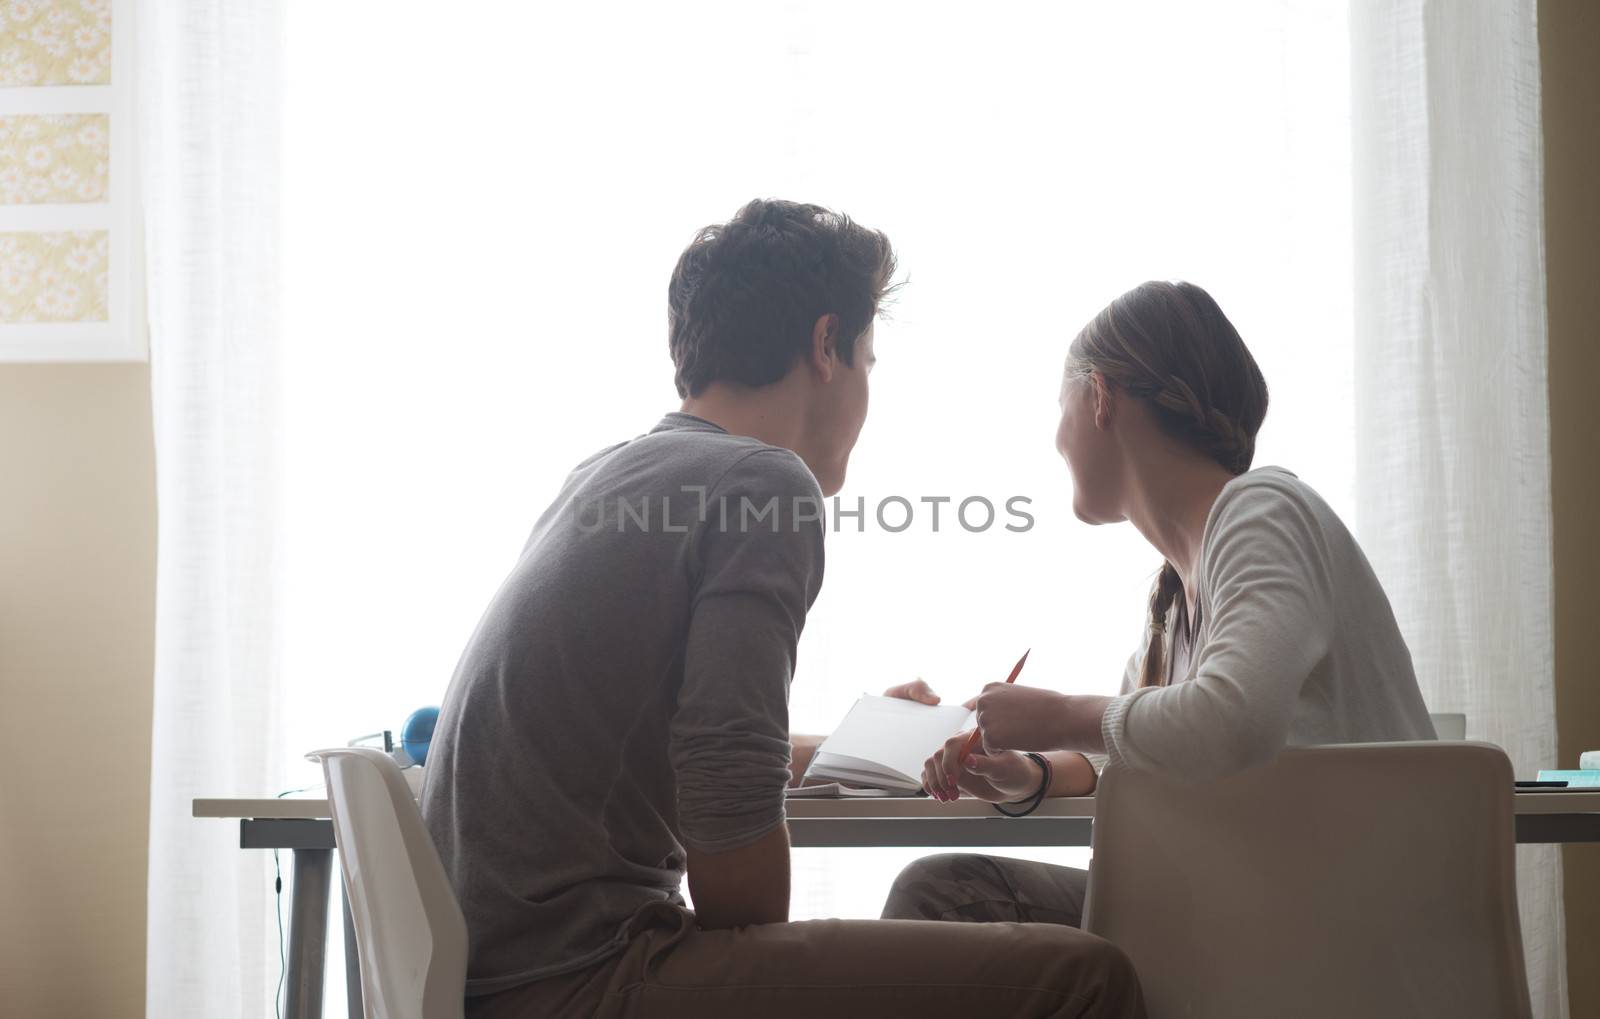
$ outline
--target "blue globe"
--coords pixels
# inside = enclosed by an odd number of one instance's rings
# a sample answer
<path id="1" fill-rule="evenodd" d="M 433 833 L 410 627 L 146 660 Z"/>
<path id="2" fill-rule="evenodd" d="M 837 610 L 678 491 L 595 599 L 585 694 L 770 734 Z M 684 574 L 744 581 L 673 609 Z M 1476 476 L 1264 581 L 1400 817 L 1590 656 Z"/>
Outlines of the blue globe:
<path id="1" fill-rule="evenodd" d="M 438 719 L 439 709 L 436 705 L 416 709 L 406 720 L 401 728 L 400 743 L 402 750 L 419 766 L 425 765 L 432 736 Z"/>

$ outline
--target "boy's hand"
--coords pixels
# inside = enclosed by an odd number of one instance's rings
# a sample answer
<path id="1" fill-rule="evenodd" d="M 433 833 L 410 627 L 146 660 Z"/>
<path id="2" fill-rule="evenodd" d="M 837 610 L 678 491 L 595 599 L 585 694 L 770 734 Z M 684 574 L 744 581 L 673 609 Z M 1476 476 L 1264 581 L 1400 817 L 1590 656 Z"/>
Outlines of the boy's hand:
<path id="1" fill-rule="evenodd" d="M 1006 751 L 993 754 L 973 753 L 963 763 L 961 758 L 971 734 L 970 730 L 952 737 L 925 764 L 922 779 L 924 788 L 931 797 L 942 802 L 956 799 L 963 793 L 991 802 L 1011 801 L 1024 799 L 1034 794 L 1043 778 L 1042 769 L 1022 753 Z"/>
<path id="2" fill-rule="evenodd" d="M 925 681 L 919 678 L 911 682 L 898 685 L 890 688 L 884 692 L 883 696 L 909 700 L 929 705 L 936 705 L 940 703 L 940 698 Z"/>

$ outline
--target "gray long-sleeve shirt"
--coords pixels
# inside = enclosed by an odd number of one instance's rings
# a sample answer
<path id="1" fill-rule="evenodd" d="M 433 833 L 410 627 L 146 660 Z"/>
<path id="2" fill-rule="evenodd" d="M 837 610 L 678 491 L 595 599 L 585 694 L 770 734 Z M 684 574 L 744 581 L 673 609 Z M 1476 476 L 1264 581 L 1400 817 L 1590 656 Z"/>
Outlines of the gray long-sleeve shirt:
<path id="1" fill-rule="evenodd" d="M 1126 665 L 1121 695 L 1108 704 L 1101 727 L 1108 754 L 1089 757 L 1098 772 L 1110 761 L 1199 781 L 1223 776 L 1273 758 L 1284 746 L 1433 739 L 1435 733 L 1417 683 L 1411 658 L 1384 590 L 1355 539 L 1322 496 L 1290 471 L 1264 466 L 1232 479 L 1222 489 L 1207 517 L 1198 566 L 1200 618 L 1194 647 L 1175 656 L 1169 685 L 1139 688 L 1147 635 Z"/>
<path id="2" fill-rule="evenodd" d="M 591 965 L 620 949 L 628 919 L 649 902 L 680 900 L 686 846 L 718 852 L 751 843 L 781 824 L 789 755 L 787 697 L 800 632 L 824 575 L 821 494 L 812 475 L 795 453 L 738 436 L 687 414 L 671 413 L 649 434 L 603 451 L 577 467 L 535 527 L 517 564 L 494 597 L 461 657 L 433 736 L 422 810 L 465 914 L 470 937 L 467 994 L 486 994 Z"/>

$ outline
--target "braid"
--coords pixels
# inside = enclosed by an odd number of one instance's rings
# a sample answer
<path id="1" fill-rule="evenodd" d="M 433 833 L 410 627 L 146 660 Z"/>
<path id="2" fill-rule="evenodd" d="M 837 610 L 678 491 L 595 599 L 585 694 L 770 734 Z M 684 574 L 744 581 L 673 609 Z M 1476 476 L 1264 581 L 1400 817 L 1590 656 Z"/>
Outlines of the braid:
<path id="1" fill-rule="evenodd" d="M 1167 678 L 1166 655 L 1166 621 L 1173 603 L 1182 588 L 1181 579 L 1170 561 L 1164 561 L 1150 600 L 1149 639 L 1142 670 L 1139 686 L 1144 687 L 1166 685 Z"/>
<path id="2" fill-rule="evenodd" d="M 1181 421 L 1185 431 L 1222 465 L 1236 475 L 1248 470 L 1254 451 L 1254 438 L 1229 416 L 1202 401 L 1180 376 L 1167 375 L 1164 388 L 1144 394 L 1155 405 Z"/>
<path id="3" fill-rule="evenodd" d="M 1237 423 L 1215 408 L 1209 408 L 1207 413 L 1212 433 L 1219 437 L 1219 444 L 1211 450 L 1214 456 L 1229 470 L 1236 475 L 1247 472 L 1254 457 L 1254 437 L 1246 432 Z"/>
<path id="4" fill-rule="evenodd" d="M 1186 415 L 1193 424 L 1199 427 L 1204 427 L 1206 423 L 1206 407 L 1190 386 L 1180 376 L 1169 374 L 1163 378 L 1163 388 L 1156 391 L 1152 399 L 1161 406 L 1176 413 Z"/>

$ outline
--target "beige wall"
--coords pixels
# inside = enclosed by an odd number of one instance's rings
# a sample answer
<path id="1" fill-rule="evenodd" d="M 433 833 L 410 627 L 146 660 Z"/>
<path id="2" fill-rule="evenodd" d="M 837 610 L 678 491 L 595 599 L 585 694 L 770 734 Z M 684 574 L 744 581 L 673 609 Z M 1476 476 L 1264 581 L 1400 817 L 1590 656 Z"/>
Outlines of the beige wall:
<path id="1" fill-rule="evenodd" d="M 1600 201 L 1600 59 L 1600 4 L 1585 0 L 1542 0 L 1539 6 L 1546 164 L 1546 217 L 1554 550 L 1556 674 L 1560 766 L 1576 767 L 1579 751 L 1600 748 L 1600 676 L 1586 638 L 1600 616 L 1600 475 L 1600 399 L 1595 398 L 1600 377 Z M 1600 1016 L 1600 968 L 1593 963 L 1600 950 L 1600 845 L 1567 846 L 1564 855 L 1571 1016 Z"/>
<path id="2" fill-rule="evenodd" d="M 0 366 L 0 694 L 7 715 L 0 727 L 5 758 L 0 786 L 0 1012 L 7 1016 L 113 1019 L 143 1015 L 147 832 L 155 561 L 155 498 L 148 369 L 144 365 Z"/>

